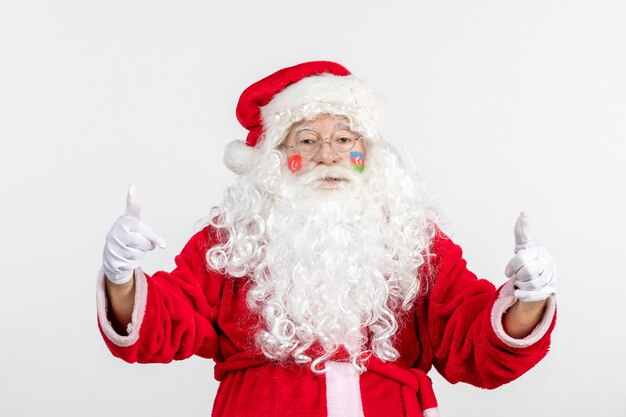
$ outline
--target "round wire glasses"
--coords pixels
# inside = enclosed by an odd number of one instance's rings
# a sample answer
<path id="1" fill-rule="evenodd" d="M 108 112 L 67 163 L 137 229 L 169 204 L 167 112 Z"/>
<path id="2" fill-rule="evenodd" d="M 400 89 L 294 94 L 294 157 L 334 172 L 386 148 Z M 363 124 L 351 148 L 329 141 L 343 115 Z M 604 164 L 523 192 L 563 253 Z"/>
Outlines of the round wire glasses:
<path id="1" fill-rule="evenodd" d="M 353 149 L 357 142 L 357 141 L 362 140 L 362 136 L 354 132 L 342 130 L 337 132 L 329 138 L 323 138 L 315 132 L 311 131 L 304 131 L 297 135 L 296 141 L 295 145 L 284 145 L 284 146 L 298 151 L 303 156 L 312 156 L 318 151 L 324 142 L 328 142 L 333 150 L 338 153 L 346 153 Z"/>

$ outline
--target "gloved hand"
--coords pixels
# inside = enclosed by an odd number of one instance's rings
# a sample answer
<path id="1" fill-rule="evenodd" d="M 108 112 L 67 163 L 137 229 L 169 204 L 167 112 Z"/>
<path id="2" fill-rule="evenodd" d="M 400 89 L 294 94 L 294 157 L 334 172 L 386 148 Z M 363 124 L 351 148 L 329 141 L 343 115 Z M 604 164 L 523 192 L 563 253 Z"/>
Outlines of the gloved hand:
<path id="1" fill-rule="evenodd" d="M 530 236 L 527 217 L 523 211 L 517 219 L 514 230 L 515 240 L 515 254 L 506 266 L 505 275 L 510 278 L 514 276 L 514 285 L 516 289 L 513 294 L 519 299 L 526 302 L 541 301 L 556 293 L 556 268 L 554 260 L 543 246 Z"/>
<path id="2" fill-rule="evenodd" d="M 165 249 L 166 241 L 158 235 L 148 226 L 140 220 L 141 214 L 141 205 L 133 184 L 129 188 L 127 196 L 126 213 L 118 218 L 107 235 L 103 253 L 103 267 L 106 277 L 115 284 L 122 284 L 128 282 L 133 276 L 133 271 L 141 265 L 144 255 L 147 251 L 152 250 L 157 246 Z"/>

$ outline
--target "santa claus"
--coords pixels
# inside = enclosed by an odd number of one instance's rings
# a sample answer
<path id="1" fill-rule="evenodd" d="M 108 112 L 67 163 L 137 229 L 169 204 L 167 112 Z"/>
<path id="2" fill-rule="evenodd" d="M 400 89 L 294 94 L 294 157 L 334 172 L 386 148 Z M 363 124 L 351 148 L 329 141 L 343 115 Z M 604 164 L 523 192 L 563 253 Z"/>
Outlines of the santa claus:
<path id="1" fill-rule="evenodd" d="M 165 242 L 140 219 L 139 203 L 133 187 L 129 190 L 126 213 L 117 220 L 107 236 L 97 290 L 98 324 L 110 352 L 128 362 L 168 362 L 196 355 L 215 359 L 215 377 L 221 382 L 213 408 L 213 416 L 438 416 L 438 408 L 427 373 L 433 365 L 450 383 L 461 381 L 485 388 L 495 388 L 520 376 L 546 355 L 555 318 L 555 266 L 547 251 L 529 235 L 526 217 L 521 214 L 515 226 L 515 254 L 505 268 L 509 281 L 499 289 L 468 271 L 460 249 L 437 226 L 437 212 L 424 203 L 423 183 L 405 167 L 397 151 L 381 136 L 381 104 L 371 87 L 334 62 L 309 62 L 280 70 L 245 89 L 237 107 L 237 118 L 249 132 L 247 140 L 229 144 L 224 164 L 238 175 L 225 192 L 223 202 L 211 211 L 205 228 L 193 236 L 176 259 L 176 270 L 148 275 L 140 268 L 143 255 Z"/>

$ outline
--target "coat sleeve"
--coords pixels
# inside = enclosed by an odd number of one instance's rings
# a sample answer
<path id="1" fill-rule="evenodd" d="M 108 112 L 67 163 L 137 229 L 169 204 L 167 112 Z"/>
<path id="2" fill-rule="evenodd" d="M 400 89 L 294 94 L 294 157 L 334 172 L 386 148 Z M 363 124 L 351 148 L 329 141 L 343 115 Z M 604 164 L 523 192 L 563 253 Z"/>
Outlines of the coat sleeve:
<path id="1" fill-rule="evenodd" d="M 103 271 L 99 273 L 97 288 L 97 307 L 99 328 L 107 346 L 114 355 L 128 362 L 153 363 L 163 363 L 186 358 L 195 355 L 212 358 L 217 352 L 217 340 L 216 323 L 219 306 L 220 292 L 223 279 L 222 275 L 207 268 L 205 254 L 210 244 L 210 228 L 205 228 L 193 236 L 175 259 L 176 268 L 171 272 L 156 272 L 151 278 L 140 269 L 135 270 L 135 302 L 131 322 L 128 326 L 126 334 L 119 334 L 112 326 L 108 316 L 108 302 Z"/>
<path id="2" fill-rule="evenodd" d="M 431 248 L 432 259 L 431 286 L 426 303 L 428 335 L 434 365 L 440 374 L 451 383 L 464 382 L 483 388 L 492 389 L 516 379 L 539 362 L 548 352 L 551 332 L 554 326 L 556 317 L 556 305 L 554 297 L 550 297 L 544 316 L 530 335 L 523 339 L 515 339 L 506 334 L 502 325 L 502 319 L 507 309 L 516 302 L 512 280 L 497 289 L 489 281 L 477 278 L 467 267 L 460 248 L 438 229 Z"/>

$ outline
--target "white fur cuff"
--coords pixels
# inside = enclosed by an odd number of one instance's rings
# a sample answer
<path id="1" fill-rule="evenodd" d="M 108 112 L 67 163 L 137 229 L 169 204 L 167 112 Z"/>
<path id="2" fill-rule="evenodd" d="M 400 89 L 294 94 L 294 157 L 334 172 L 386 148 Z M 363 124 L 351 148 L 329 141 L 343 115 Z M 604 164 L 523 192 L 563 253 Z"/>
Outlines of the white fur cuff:
<path id="1" fill-rule="evenodd" d="M 530 346 L 538 341 L 544 336 L 553 320 L 556 309 L 556 300 L 554 295 L 547 299 L 548 303 L 547 307 L 541 320 L 533 330 L 531 334 L 522 339 L 516 339 L 510 336 L 505 332 L 502 322 L 503 316 L 510 307 L 514 305 L 517 300 L 514 294 L 515 289 L 513 283 L 514 279 L 510 279 L 502 288 L 498 298 L 494 304 L 491 314 L 491 323 L 495 333 L 502 342 L 511 347 L 518 348 L 524 348 Z"/>
<path id="2" fill-rule="evenodd" d="M 135 279 L 135 287 L 134 308 L 132 313 L 131 320 L 127 328 L 127 335 L 121 335 L 116 332 L 108 318 L 107 310 L 108 304 L 108 300 L 106 292 L 105 276 L 102 267 L 98 273 L 97 286 L 97 311 L 99 323 L 106 337 L 117 346 L 126 347 L 133 345 L 139 339 L 139 331 L 144 317 L 147 300 L 147 281 L 145 275 L 141 269 L 135 269 L 134 273 Z"/>
<path id="3" fill-rule="evenodd" d="M 434 407 L 436 408 L 430 408 L 423 411 L 423 417 L 440 417 L 440 415 L 438 407 Z"/>

